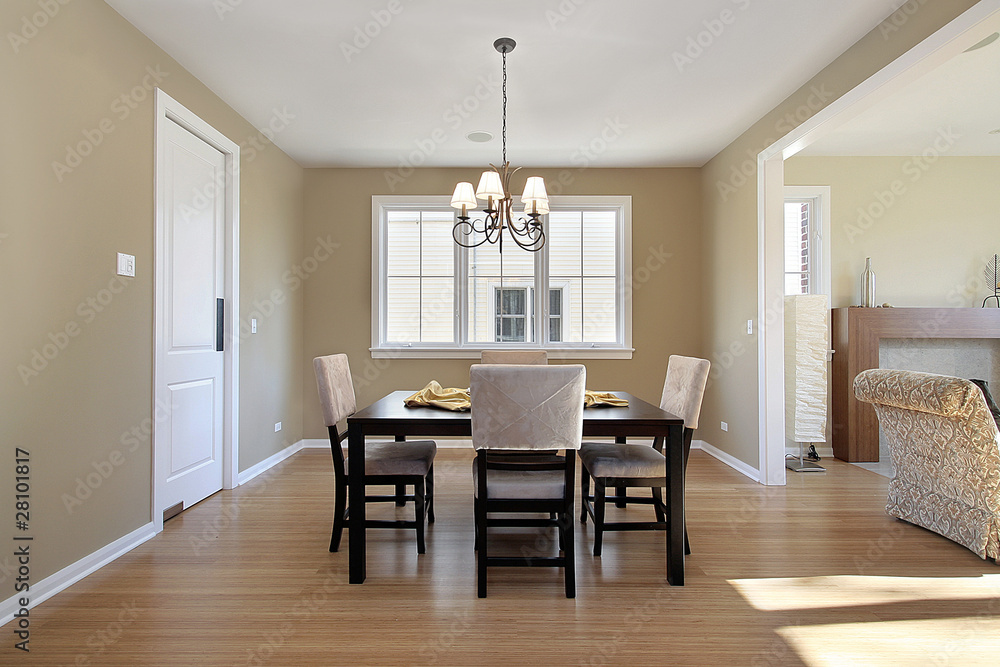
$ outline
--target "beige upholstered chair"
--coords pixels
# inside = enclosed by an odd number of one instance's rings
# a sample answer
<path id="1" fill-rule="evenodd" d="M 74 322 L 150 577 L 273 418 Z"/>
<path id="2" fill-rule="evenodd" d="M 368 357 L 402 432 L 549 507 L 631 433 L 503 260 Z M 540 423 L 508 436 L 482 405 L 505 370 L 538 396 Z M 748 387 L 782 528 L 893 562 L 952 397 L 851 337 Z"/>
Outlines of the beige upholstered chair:
<path id="1" fill-rule="evenodd" d="M 531 365 L 543 365 L 547 364 L 547 352 L 543 350 L 483 350 L 481 354 L 481 364 L 508 364 Z"/>
<path id="2" fill-rule="evenodd" d="M 400 505 L 412 500 L 415 505 L 414 521 L 365 520 L 366 527 L 416 529 L 418 553 L 425 554 L 424 521 L 433 522 L 433 462 L 436 452 L 436 443 L 431 440 L 402 442 L 366 443 L 364 485 L 394 485 L 400 492 L 390 496 L 366 496 L 366 502 L 395 502 Z M 344 526 L 349 519 L 347 504 L 347 463 L 341 444 L 347 433 L 339 434 L 337 423 L 357 412 L 356 400 L 347 357 L 344 353 L 314 358 L 314 366 L 319 394 L 330 439 L 335 477 L 335 498 L 334 519 L 330 547 L 331 553 L 338 550 Z M 412 495 L 404 494 L 407 484 L 415 487 Z"/>
<path id="3" fill-rule="evenodd" d="M 580 520 L 585 524 L 589 513 L 595 524 L 594 556 L 601 556 L 604 530 L 665 530 L 667 526 L 667 509 L 662 498 L 662 490 L 666 485 L 666 470 L 667 460 L 663 453 L 663 439 L 657 437 L 652 446 L 617 443 L 586 443 L 581 447 L 583 509 Z M 686 467 L 693 433 L 698 426 L 701 407 L 710 368 L 709 360 L 674 355 L 670 355 L 660 405 L 662 409 L 684 419 L 684 463 Z M 615 506 L 625 508 L 628 503 L 654 505 L 656 522 L 606 522 L 606 490 L 609 486 L 618 488 Z M 651 497 L 627 496 L 627 487 L 650 487 Z M 590 496 L 590 481 L 592 477 L 595 483 L 595 494 Z M 685 526 L 685 552 L 690 553 L 689 543 Z"/>
<path id="4" fill-rule="evenodd" d="M 575 597 L 575 562 L 573 529 L 574 487 L 576 452 L 581 445 L 586 369 L 581 365 L 540 366 L 536 365 L 472 365 L 470 373 L 472 438 L 477 454 L 473 466 L 477 555 L 477 580 L 479 597 L 487 596 L 487 568 L 493 566 L 552 566 L 564 568 L 566 597 Z M 516 557 L 490 556 L 488 528 L 501 526 L 554 527 L 558 529 L 562 556 Z M 539 450 L 565 450 L 563 455 L 537 456 Z M 518 461 L 510 455 L 516 452 L 535 454 Z M 535 517 L 508 517 L 531 512 Z M 549 513 L 549 518 L 537 518 L 537 513 Z M 505 518 L 490 517 L 495 513 L 505 513 Z M 506 454 L 497 459 L 493 453 Z"/>
<path id="5" fill-rule="evenodd" d="M 888 445 L 895 475 L 889 483 L 886 510 L 890 515 L 933 531 L 970 549 L 982 558 L 992 558 L 1000 564 L 1000 434 L 980 389 L 967 380 L 940 375 L 888 369 L 871 369 L 858 374 L 853 383 L 857 399 L 873 404 Z"/>

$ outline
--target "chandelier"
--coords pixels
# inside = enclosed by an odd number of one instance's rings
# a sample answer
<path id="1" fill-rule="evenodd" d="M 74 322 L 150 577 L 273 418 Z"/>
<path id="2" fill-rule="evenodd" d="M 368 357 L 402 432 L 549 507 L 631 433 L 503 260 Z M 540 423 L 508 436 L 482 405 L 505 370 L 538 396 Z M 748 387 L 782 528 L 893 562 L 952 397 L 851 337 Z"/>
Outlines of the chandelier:
<path id="1" fill-rule="evenodd" d="M 521 167 L 511 169 L 506 154 L 506 133 L 507 85 L 506 56 L 517 45 L 513 39 L 504 37 L 496 40 L 493 46 L 502 55 L 503 63 L 502 89 L 503 93 L 502 139 L 503 161 L 499 168 L 490 162 L 490 170 L 483 171 L 478 187 L 474 192 L 471 182 L 461 182 L 457 184 L 450 205 L 461 211 L 453 230 L 453 238 L 458 245 L 468 248 L 476 247 L 488 242 L 492 244 L 499 243 L 500 253 L 503 247 L 503 230 L 507 229 L 512 240 L 520 247 L 529 251 L 540 251 L 546 242 L 541 217 L 549 212 L 549 204 L 543 177 L 533 176 L 527 179 L 521 200 L 524 205 L 524 217 L 512 215 L 513 199 L 510 193 L 510 179 Z M 482 219 L 469 218 L 469 211 L 477 207 L 477 198 L 486 202 Z M 482 235 L 478 241 L 472 241 L 474 235 Z"/>

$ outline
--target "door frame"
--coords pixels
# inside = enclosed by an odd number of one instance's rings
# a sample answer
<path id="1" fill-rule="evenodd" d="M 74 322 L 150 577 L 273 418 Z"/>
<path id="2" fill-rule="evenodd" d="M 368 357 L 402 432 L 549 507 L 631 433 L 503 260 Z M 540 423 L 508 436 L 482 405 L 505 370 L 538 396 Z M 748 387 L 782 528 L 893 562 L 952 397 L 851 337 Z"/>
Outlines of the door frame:
<path id="1" fill-rule="evenodd" d="M 231 489 L 238 485 L 239 397 L 239 329 L 238 320 L 239 278 L 239 145 L 230 140 L 158 87 L 155 92 L 155 164 L 154 187 L 155 214 L 154 233 L 154 295 L 153 318 L 154 335 L 151 473 L 151 517 L 156 533 L 163 529 L 163 503 L 157 481 L 157 450 L 160 445 L 158 424 L 170 417 L 163 407 L 169 404 L 164 389 L 159 388 L 158 381 L 163 375 L 160 360 L 165 343 L 162 328 L 165 312 L 165 265 L 167 246 L 165 236 L 166 226 L 164 217 L 165 191 L 163 179 L 166 172 L 166 123 L 176 123 L 218 150 L 225 156 L 225 175 L 226 179 L 225 216 L 224 336 L 225 340 L 223 381 L 224 385 L 223 446 L 223 489 Z"/>
<path id="2" fill-rule="evenodd" d="M 783 282 L 783 234 L 784 161 L 870 107 L 948 60 L 993 32 L 984 22 L 1000 10 L 1000 0 L 982 0 L 836 100 L 760 153 L 758 159 L 758 316 L 760 334 L 758 338 L 759 454 L 759 482 L 769 485 L 783 485 L 785 481 Z"/>

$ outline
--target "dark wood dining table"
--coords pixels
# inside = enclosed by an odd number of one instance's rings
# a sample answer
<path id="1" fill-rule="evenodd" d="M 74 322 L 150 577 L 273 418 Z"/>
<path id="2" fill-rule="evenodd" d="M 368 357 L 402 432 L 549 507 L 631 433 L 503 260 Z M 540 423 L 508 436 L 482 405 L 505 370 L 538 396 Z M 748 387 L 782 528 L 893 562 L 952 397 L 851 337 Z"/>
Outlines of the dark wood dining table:
<path id="1" fill-rule="evenodd" d="M 351 584 L 362 584 L 366 578 L 365 486 L 352 481 L 364 479 L 365 437 L 370 436 L 393 436 L 399 439 L 412 436 L 471 436 L 471 416 L 469 412 L 458 412 L 426 407 L 406 407 L 403 400 L 415 392 L 396 390 L 348 418 L 349 505 L 351 514 L 349 525 L 349 580 Z M 684 585 L 684 533 L 685 519 L 684 498 L 683 419 L 626 392 L 614 391 L 617 396 L 628 400 L 628 407 L 594 407 L 584 410 L 583 437 L 604 437 L 624 441 L 625 436 L 642 437 L 663 437 L 666 457 L 666 494 L 669 516 L 669 525 L 666 531 L 666 562 L 667 580 L 672 586 Z"/>

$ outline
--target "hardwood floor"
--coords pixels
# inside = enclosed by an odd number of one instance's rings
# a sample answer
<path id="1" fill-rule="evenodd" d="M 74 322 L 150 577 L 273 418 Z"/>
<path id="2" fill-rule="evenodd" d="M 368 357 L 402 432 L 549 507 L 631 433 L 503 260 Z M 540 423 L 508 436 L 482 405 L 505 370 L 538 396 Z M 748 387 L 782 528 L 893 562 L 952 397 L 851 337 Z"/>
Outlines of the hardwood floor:
<path id="1" fill-rule="evenodd" d="M 559 569 L 492 569 L 488 599 L 476 599 L 470 451 L 441 449 L 436 463 L 437 520 L 427 533 L 427 555 L 417 556 L 413 531 L 369 530 L 368 582 L 360 586 L 347 585 L 347 535 L 339 553 L 328 554 L 333 496 L 330 453 L 307 449 L 235 491 L 219 493 L 167 523 L 162 534 L 31 611 L 31 654 L 13 650 L 9 625 L 0 665 L 774 665 L 996 665 L 1000 659 L 1000 567 L 937 535 L 884 515 L 885 477 L 826 458 L 827 474 L 790 474 L 787 487 L 762 487 L 699 451 L 692 452 L 688 480 L 688 518 L 693 554 L 687 558 L 687 586 L 675 589 L 665 584 L 663 533 L 608 533 L 602 559 L 593 558 L 591 526 L 577 526 L 577 599 L 565 599 Z M 549 535 L 525 532 L 500 538 L 514 550 L 548 545 Z M 614 510 L 608 512 L 646 513 L 649 507 Z"/>

